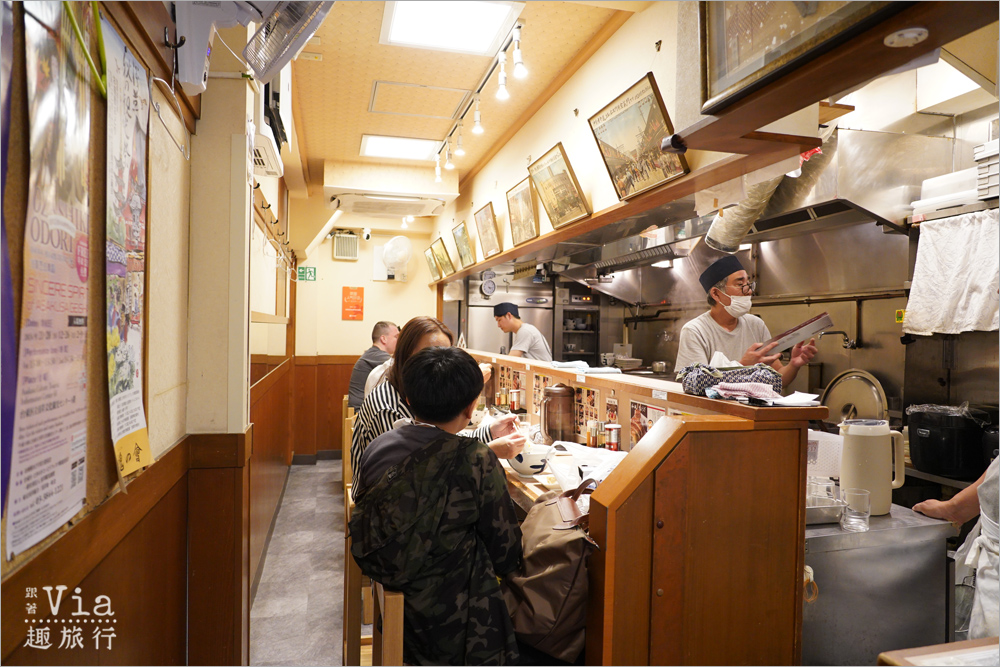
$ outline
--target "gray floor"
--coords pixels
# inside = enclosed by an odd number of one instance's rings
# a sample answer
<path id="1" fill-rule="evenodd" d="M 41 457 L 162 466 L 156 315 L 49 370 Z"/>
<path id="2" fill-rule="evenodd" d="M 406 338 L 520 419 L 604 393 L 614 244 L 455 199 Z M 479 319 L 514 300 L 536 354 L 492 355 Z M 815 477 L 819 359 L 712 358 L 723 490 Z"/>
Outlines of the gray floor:
<path id="1" fill-rule="evenodd" d="M 314 466 L 292 466 L 268 551 L 250 619 L 250 665 L 342 665 L 342 605 L 344 564 L 343 497 L 340 485 L 341 465 L 339 461 L 320 461 Z"/>

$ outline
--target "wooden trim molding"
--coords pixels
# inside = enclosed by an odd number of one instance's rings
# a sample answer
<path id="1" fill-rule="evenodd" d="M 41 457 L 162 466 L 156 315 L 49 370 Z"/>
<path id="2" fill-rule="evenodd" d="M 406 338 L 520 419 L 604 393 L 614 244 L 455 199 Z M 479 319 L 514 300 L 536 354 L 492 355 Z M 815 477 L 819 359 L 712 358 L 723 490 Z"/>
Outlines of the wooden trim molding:
<path id="1" fill-rule="evenodd" d="M 295 356 L 295 365 L 300 366 L 335 365 L 354 365 L 361 355 L 318 355 L 314 356 Z"/>
<path id="2" fill-rule="evenodd" d="M 281 316 L 255 311 L 250 311 L 250 322 L 255 323 L 284 324 L 288 324 L 290 320 L 288 317 Z"/>
<path id="3" fill-rule="evenodd" d="M 164 454 L 144 472 L 127 485 L 127 493 L 117 493 L 85 516 L 58 540 L 4 579 L 2 589 L 2 607 L 7 612 L 2 615 L 2 654 L 5 658 L 24 642 L 28 628 L 22 616 L 12 612 L 19 607 L 23 609 L 26 586 L 37 586 L 40 581 L 53 585 L 62 584 L 72 590 L 83 581 L 187 472 L 189 439 L 185 437 Z M 39 614 L 38 619 L 44 619 L 47 615 Z M 39 611 L 48 606 L 39 604 Z"/>
<path id="4" fill-rule="evenodd" d="M 189 457 L 188 462 L 188 469 L 219 468 L 233 468 L 244 467 L 252 454 L 252 434 L 253 424 L 243 434 L 223 433 L 190 434 L 187 436 Z"/>
<path id="5" fill-rule="evenodd" d="M 292 368 L 292 363 L 291 359 L 285 359 L 275 368 L 250 387 L 250 403 L 252 406 L 256 402 L 272 388 L 274 384 Z"/>

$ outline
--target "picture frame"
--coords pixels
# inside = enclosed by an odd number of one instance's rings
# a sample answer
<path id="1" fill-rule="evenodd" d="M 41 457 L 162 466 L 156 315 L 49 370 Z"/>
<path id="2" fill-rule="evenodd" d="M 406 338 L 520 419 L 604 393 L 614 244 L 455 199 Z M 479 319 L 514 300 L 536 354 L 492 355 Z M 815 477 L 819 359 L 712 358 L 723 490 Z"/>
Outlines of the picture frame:
<path id="1" fill-rule="evenodd" d="M 509 220 L 512 242 L 515 247 L 537 237 L 539 233 L 539 223 L 537 211 L 537 199 L 530 178 L 526 177 L 506 193 Z"/>
<path id="2" fill-rule="evenodd" d="M 480 245 L 484 259 L 488 258 L 501 252 L 502 246 L 492 203 L 492 201 L 474 214 L 476 225 L 478 232 Z"/>
<path id="3" fill-rule="evenodd" d="M 684 175 L 690 171 L 684 155 L 661 152 L 661 139 L 675 133 L 652 72 L 649 72 L 590 118 L 588 122 L 619 200 L 626 200 Z"/>
<path id="4" fill-rule="evenodd" d="M 473 249 L 471 239 L 469 235 L 466 221 L 463 220 L 460 224 L 453 228 L 452 232 L 459 255 L 459 260 L 463 269 L 475 264 L 475 253 Z"/>
<path id="5" fill-rule="evenodd" d="M 441 280 L 442 276 L 436 262 L 433 252 L 429 246 L 424 252 L 425 258 L 428 264 L 433 281 L 437 281 Z"/>
<path id="6" fill-rule="evenodd" d="M 855 2 L 800 3 L 778 2 L 749 3 L 721 0 L 699 3 L 699 35 L 702 70 L 702 114 L 714 114 L 874 26 L 905 7 L 905 3 L 859 1 Z"/>
<path id="7" fill-rule="evenodd" d="M 444 239 L 440 237 L 431 243 L 431 248 L 435 259 L 444 277 L 454 274 L 456 270 L 445 245 Z"/>
<path id="8" fill-rule="evenodd" d="M 528 167 L 529 176 L 553 228 L 558 228 L 589 216 L 592 212 L 584 196 L 561 143 L 560 142 Z"/>

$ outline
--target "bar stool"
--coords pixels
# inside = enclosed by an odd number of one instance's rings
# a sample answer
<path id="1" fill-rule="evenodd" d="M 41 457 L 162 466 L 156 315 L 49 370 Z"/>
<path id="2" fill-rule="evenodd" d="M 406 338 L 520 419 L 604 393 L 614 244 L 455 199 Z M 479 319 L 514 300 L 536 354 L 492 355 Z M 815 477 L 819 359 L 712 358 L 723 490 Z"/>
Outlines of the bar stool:
<path id="1" fill-rule="evenodd" d="M 372 665 L 403 665 L 403 619 L 404 595 L 400 592 L 385 590 L 379 582 L 373 582 L 375 609 L 374 608 L 375 620 L 373 627 L 372 648 Z"/>

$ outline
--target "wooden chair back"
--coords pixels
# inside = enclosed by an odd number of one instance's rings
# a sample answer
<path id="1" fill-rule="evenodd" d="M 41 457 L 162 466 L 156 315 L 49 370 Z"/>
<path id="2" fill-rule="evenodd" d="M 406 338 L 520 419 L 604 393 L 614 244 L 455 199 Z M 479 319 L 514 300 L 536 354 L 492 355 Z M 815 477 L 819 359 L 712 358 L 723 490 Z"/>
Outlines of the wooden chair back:
<path id="1" fill-rule="evenodd" d="M 403 665 L 403 617 L 404 595 L 399 592 L 386 590 L 377 582 L 373 582 L 373 596 L 375 604 L 375 618 L 373 626 L 372 647 L 372 665 Z"/>

